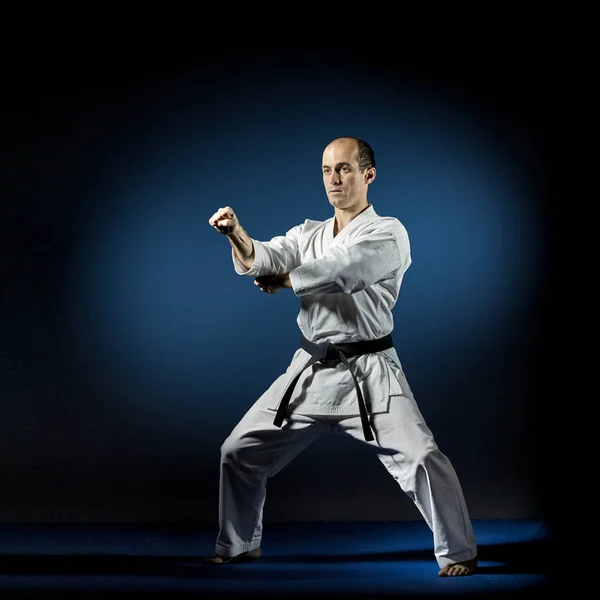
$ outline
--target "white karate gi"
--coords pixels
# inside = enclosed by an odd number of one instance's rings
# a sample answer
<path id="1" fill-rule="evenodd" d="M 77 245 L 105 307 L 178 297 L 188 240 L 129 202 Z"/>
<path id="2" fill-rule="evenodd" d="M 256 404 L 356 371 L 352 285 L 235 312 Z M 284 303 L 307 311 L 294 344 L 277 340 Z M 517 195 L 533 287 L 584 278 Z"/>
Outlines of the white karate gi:
<path id="1" fill-rule="evenodd" d="M 276 410 L 287 385 L 310 358 L 310 354 L 300 347 L 295 353 L 288 368 L 253 405 L 232 431 L 221 447 L 219 522 L 216 553 L 223 556 L 234 556 L 261 546 L 262 518 L 267 481 L 324 432 L 347 433 L 374 450 L 401 488 L 415 503 L 433 533 L 435 556 L 440 567 L 474 558 L 477 552 L 474 534 L 459 481 L 449 460 L 438 448 L 416 404 L 394 349 L 348 358 L 366 402 L 375 439 L 367 443 L 361 426 L 357 395 L 352 375 L 341 361 L 333 365 L 317 363 L 301 372 L 290 401 L 287 417 L 281 429 L 273 424 Z M 253 240 L 255 257 L 252 267 L 246 270 L 232 250 L 233 265 L 238 274 L 254 278 L 260 275 L 289 272 L 293 291 L 301 300 L 297 322 L 302 334 L 312 342 L 346 343 L 381 338 L 393 331 L 392 310 L 396 302 L 403 276 L 411 263 L 409 239 L 405 228 L 396 218 L 378 216 L 371 205 L 333 237 L 334 217 L 324 221 L 308 220 L 268 242 Z"/>

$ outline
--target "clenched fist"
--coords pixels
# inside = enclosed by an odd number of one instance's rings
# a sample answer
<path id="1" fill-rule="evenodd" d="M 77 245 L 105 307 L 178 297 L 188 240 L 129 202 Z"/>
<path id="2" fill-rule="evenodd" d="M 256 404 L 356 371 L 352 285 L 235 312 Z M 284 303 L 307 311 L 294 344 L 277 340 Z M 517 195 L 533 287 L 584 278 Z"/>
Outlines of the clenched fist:
<path id="1" fill-rule="evenodd" d="M 260 290 L 266 293 L 273 294 L 277 293 L 281 288 L 292 288 L 291 279 L 290 281 L 289 273 L 283 273 L 281 274 L 274 274 L 259 276 L 254 280 L 254 284 L 259 287 Z"/>
<path id="2" fill-rule="evenodd" d="M 231 207 L 224 207 L 215 212 L 209 220 L 209 224 L 222 234 L 227 235 L 234 233 L 236 229 L 238 229 L 240 225 L 237 217 Z"/>

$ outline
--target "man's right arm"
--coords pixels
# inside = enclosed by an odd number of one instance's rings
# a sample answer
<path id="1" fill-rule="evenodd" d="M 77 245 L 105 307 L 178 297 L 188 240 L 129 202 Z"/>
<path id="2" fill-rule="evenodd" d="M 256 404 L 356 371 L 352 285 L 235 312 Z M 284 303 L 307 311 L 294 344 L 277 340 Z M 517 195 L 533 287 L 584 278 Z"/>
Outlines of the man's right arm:
<path id="1" fill-rule="evenodd" d="M 241 225 L 240 225 L 231 233 L 226 235 L 240 263 L 247 269 L 251 268 L 254 262 L 255 254 L 254 246 L 253 242 Z"/>
<path id="2" fill-rule="evenodd" d="M 220 208 L 209 220 L 209 224 L 222 234 L 227 236 L 237 258 L 246 269 L 250 269 L 254 262 L 255 254 L 254 245 L 252 240 L 240 224 L 238 219 L 232 208 L 228 207 Z"/>
<path id="3" fill-rule="evenodd" d="M 291 229 L 283 236 L 277 236 L 266 242 L 262 242 L 252 239 L 240 224 L 238 219 L 231 207 L 225 207 L 218 210 L 209 220 L 209 224 L 220 233 L 228 238 L 231 246 L 235 269 L 237 273 L 254 277 L 287 273 L 300 264 L 299 240 L 303 226 L 297 226 Z"/>

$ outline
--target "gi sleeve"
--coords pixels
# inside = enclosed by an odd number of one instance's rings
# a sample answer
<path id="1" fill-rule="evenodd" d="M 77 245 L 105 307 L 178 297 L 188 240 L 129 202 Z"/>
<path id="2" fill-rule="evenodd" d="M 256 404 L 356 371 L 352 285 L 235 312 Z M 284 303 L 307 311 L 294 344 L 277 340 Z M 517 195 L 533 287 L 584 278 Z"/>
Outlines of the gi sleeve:
<path id="1" fill-rule="evenodd" d="M 397 275 L 400 270 L 403 274 L 411 263 L 409 239 L 405 229 L 401 226 L 391 229 L 380 229 L 360 236 L 347 245 L 334 246 L 321 258 L 306 262 L 289 273 L 294 295 L 301 296 L 313 294 L 333 294 L 337 293 L 352 294 L 360 291 L 380 281 Z"/>
<path id="2" fill-rule="evenodd" d="M 254 247 L 255 257 L 252 267 L 248 269 L 238 260 L 234 250 L 232 248 L 232 257 L 235 271 L 239 274 L 254 277 L 269 274 L 287 273 L 300 265 L 299 240 L 303 225 L 299 225 L 287 231 L 284 236 L 277 236 L 266 242 L 256 240 L 251 238 Z"/>

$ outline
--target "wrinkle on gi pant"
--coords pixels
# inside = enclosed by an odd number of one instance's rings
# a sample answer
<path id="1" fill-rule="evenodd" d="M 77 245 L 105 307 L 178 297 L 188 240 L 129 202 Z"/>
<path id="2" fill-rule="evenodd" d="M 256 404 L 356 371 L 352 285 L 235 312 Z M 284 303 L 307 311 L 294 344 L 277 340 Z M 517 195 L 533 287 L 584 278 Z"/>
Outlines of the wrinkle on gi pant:
<path id="1" fill-rule="evenodd" d="M 261 543 L 263 511 L 267 480 L 276 474 L 323 433 L 330 430 L 329 426 L 318 422 L 311 417 L 299 416 L 287 420 L 281 428 L 273 424 L 273 411 L 267 410 L 268 398 L 261 398 L 245 415 L 232 431 L 221 447 L 219 502 L 219 532 L 216 545 L 216 553 L 222 556 L 233 556 L 259 547 Z"/>
<path id="2" fill-rule="evenodd" d="M 366 442 L 360 417 L 328 418 L 326 422 L 307 416 L 297 415 L 287 418 L 282 429 L 273 424 L 273 412 L 266 408 L 269 402 L 267 393 L 255 403 L 233 430 L 221 447 L 221 461 L 219 511 L 219 532 L 216 545 L 216 552 L 223 556 L 234 556 L 261 546 L 262 520 L 267 480 L 278 472 L 322 434 L 333 430 L 353 437 L 375 451 L 383 464 L 402 489 L 413 501 L 433 533 L 435 557 L 440 567 L 476 557 L 477 552 L 476 543 L 465 501 L 457 475 L 449 460 L 438 448 L 409 390 L 407 395 L 397 395 L 390 398 L 389 412 L 371 415 L 371 424 L 376 438 Z"/>

